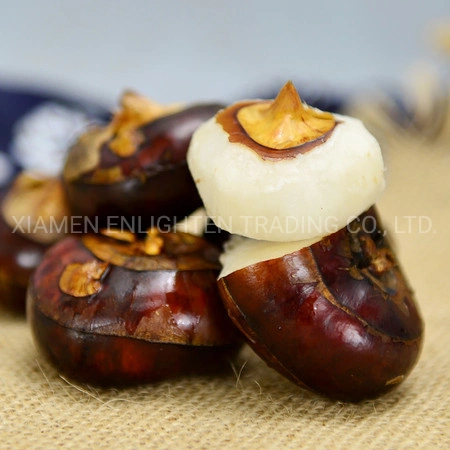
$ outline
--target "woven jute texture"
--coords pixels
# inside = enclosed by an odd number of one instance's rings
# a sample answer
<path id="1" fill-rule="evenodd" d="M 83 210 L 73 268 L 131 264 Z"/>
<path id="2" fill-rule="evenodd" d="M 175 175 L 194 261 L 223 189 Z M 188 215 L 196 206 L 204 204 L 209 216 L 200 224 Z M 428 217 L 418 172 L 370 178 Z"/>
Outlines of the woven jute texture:
<path id="1" fill-rule="evenodd" d="M 425 342 L 419 362 L 407 380 L 392 392 L 378 399 L 355 404 L 331 401 L 300 389 L 266 366 L 249 348 L 245 348 L 229 374 L 211 377 L 191 377 L 123 390 L 94 388 L 64 379 L 36 353 L 26 320 L 2 313 L 0 317 L 0 448 L 85 449 L 145 448 L 154 449 L 360 449 L 450 449 L 450 275 L 450 180 L 450 150 L 431 150 L 425 144 L 415 146 L 391 145 L 384 149 L 387 168 L 387 188 L 377 207 L 392 236 L 399 259 L 414 290 L 426 324 Z"/>

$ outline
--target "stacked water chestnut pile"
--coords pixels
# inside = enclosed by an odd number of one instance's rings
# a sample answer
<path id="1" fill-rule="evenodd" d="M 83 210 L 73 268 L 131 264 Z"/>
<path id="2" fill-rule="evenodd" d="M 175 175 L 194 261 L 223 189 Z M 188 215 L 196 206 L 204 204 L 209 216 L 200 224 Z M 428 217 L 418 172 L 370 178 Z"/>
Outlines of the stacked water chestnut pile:
<path id="1" fill-rule="evenodd" d="M 71 217 L 86 217 L 91 228 L 80 233 L 72 231 L 49 248 L 34 271 L 28 289 L 27 313 L 38 348 L 64 373 L 78 381 L 116 385 L 159 380 L 181 374 L 225 369 L 245 339 L 266 362 L 298 385 L 335 398 L 353 401 L 382 394 L 401 382 L 413 368 L 420 352 L 424 327 L 410 291 L 373 207 L 384 187 L 383 163 L 379 144 L 356 119 L 319 111 L 302 103 L 292 83 L 287 83 L 274 101 L 243 101 L 230 106 L 206 105 L 161 107 L 133 93 L 124 94 L 122 105 L 109 124 L 88 129 L 70 149 L 61 179 Z M 175 224 L 201 206 L 218 228 L 207 227 L 202 236 L 176 230 Z M 3 215 L 14 216 L 14 203 L 11 199 Z"/>
<path id="2" fill-rule="evenodd" d="M 420 352 L 423 329 L 421 319 L 408 286 L 382 229 L 373 205 L 384 188 L 383 163 L 379 145 L 358 120 L 313 109 L 302 103 L 293 85 L 288 82 L 274 101 L 251 101 L 238 103 L 221 111 L 199 128 L 193 137 L 188 155 L 188 162 L 208 214 L 232 235 L 222 256 L 223 267 L 219 280 L 221 295 L 230 315 L 255 351 L 270 365 L 299 385 L 340 399 L 356 400 L 381 394 L 401 382 L 413 367 Z"/>

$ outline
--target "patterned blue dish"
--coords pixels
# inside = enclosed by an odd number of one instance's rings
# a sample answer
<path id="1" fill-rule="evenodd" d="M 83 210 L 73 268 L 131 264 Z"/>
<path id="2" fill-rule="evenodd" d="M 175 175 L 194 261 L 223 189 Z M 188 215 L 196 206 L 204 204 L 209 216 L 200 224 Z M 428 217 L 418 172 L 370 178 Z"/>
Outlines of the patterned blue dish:
<path id="1" fill-rule="evenodd" d="M 14 86 L 2 85 L 0 89 L 0 186 L 6 184 L 17 172 L 23 168 L 38 170 L 51 174 L 58 170 L 62 160 L 64 149 L 71 137 L 80 127 L 84 126 L 89 122 L 106 120 L 109 114 L 107 108 L 94 102 L 89 101 L 54 92 L 43 91 L 29 86 Z M 51 153 L 54 149 L 58 149 L 58 157 Z"/>

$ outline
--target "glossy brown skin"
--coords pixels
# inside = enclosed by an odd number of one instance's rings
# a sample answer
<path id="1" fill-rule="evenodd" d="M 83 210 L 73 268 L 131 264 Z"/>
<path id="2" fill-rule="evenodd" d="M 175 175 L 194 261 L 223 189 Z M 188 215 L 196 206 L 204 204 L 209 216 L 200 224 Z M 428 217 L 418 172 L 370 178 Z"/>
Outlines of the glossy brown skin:
<path id="1" fill-rule="evenodd" d="M 49 250 L 33 276 L 28 293 L 27 313 L 35 341 L 43 354 L 63 373 L 75 380 L 95 384 L 116 386 L 158 381 L 166 378 L 193 373 L 206 373 L 230 368 L 229 360 L 237 351 L 241 343 L 241 336 L 228 317 L 219 297 L 216 283 L 217 269 L 193 270 L 168 269 L 152 270 L 134 270 L 110 264 L 101 279 L 101 288 L 97 293 L 83 297 L 76 297 L 63 292 L 58 283 L 65 267 L 72 262 L 82 263 L 98 259 L 83 245 L 82 239 L 72 238 L 64 239 Z M 210 258 L 211 248 L 206 243 L 202 251 L 205 258 Z"/>
<path id="2" fill-rule="evenodd" d="M 270 261 L 262 262 L 237 271 L 219 280 L 221 294 L 231 317 L 247 337 L 251 346 L 267 363 L 296 384 L 335 399 L 354 402 L 378 396 L 390 390 L 404 379 L 414 367 L 420 353 L 423 336 L 423 323 L 410 290 L 377 222 L 377 230 L 366 232 L 360 226 L 368 216 L 377 218 L 373 208 L 349 226 L 323 239 L 312 246 Z M 366 223 L 371 231 L 375 220 L 366 219 Z"/>
<path id="3" fill-rule="evenodd" d="M 28 283 L 31 275 L 41 260 L 46 250 L 47 246 L 41 243 L 35 242 L 22 233 L 16 230 L 15 232 L 6 224 L 0 213 L 0 306 L 7 310 L 16 314 L 25 315 L 25 302 Z"/>
<path id="4" fill-rule="evenodd" d="M 193 133 L 199 125 L 211 117 L 222 107 L 218 104 L 206 104 L 189 107 L 173 114 L 159 118 L 139 127 L 139 133 L 142 133 L 144 141 L 139 146 L 134 154 L 128 157 L 122 158 L 110 151 L 108 141 L 102 147 L 99 168 L 103 169 L 119 165 L 125 179 L 117 182 L 105 184 L 90 181 L 94 170 L 84 174 L 75 180 L 65 180 L 68 197 L 74 215 L 98 217 L 100 226 L 112 226 L 106 222 L 106 216 L 117 217 L 124 217 L 129 223 L 133 223 L 133 231 L 144 231 L 149 226 L 169 227 L 177 220 L 183 218 L 202 205 L 200 198 L 186 162 L 186 153 Z"/>

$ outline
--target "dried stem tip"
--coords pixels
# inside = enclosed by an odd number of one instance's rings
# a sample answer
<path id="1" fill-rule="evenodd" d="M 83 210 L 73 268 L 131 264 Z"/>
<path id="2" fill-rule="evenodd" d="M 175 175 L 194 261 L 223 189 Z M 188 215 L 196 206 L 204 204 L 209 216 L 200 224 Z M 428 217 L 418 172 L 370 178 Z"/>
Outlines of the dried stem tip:
<path id="1" fill-rule="evenodd" d="M 161 254 L 164 246 L 164 241 L 156 228 L 151 228 L 147 231 L 147 235 L 145 239 L 144 250 L 145 253 L 150 256 L 155 256 Z"/>
<path id="2" fill-rule="evenodd" d="M 134 154 L 139 143 L 139 136 L 136 135 L 136 129 L 140 126 L 153 121 L 161 117 L 174 113 L 182 108 L 182 104 L 161 105 L 134 92 L 130 91 L 126 91 L 121 98 L 121 109 L 115 113 L 113 118 L 108 127 L 109 131 L 114 137 L 109 145 L 111 150 L 120 157 L 128 157 Z"/>
<path id="3" fill-rule="evenodd" d="M 241 108 L 237 114 L 237 119 L 249 137 L 259 144 L 274 149 L 288 149 L 319 138 L 334 128 L 335 120 L 332 114 L 311 108 L 302 102 L 292 82 L 288 81 L 283 87 L 275 100 L 258 102 Z"/>

